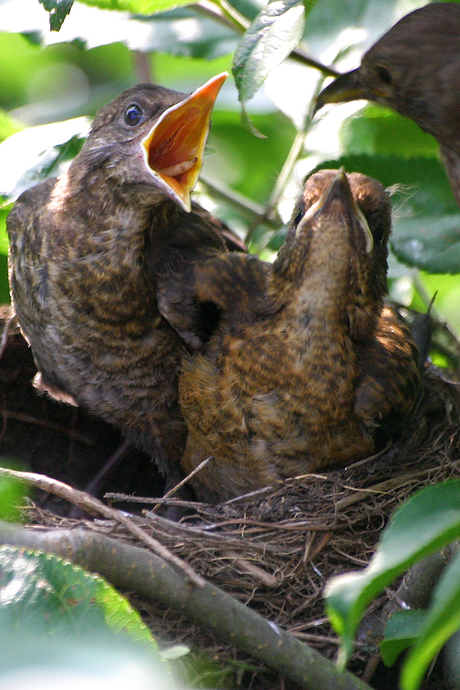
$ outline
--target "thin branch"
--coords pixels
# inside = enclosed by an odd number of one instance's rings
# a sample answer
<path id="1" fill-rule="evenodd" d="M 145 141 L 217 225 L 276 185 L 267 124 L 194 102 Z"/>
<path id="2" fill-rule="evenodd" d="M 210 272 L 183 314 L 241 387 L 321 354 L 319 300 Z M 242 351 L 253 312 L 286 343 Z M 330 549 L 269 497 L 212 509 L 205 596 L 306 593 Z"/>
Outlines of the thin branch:
<path id="1" fill-rule="evenodd" d="M 83 444 L 89 446 L 95 446 L 95 439 L 72 429 L 67 428 L 59 424 L 51 422 L 45 419 L 40 419 L 30 414 L 13 411 L 4 408 L 0 410 L 0 415 L 5 419 L 10 419 L 45 428 L 49 430 L 57 432 Z"/>
<path id="2" fill-rule="evenodd" d="M 209 190 L 212 194 L 214 198 L 220 198 L 225 201 L 251 220 L 257 222 L 265 216 L 265 208 L 261 205 L 245 196 L 226 187 L 218 182 L 214 179 L 212 180 L 205 175 L 201 174 L 199 183 L 205 190 Z M 268 219 L 268 223 L 273 225 L 274 229 L 279 227 Z"/>
<path id="3" fill-rule="evenodd" d="M 37 488 L 61 497 L 93 515 L 100 514 L 123 525 L 127 530 L 151 549 L 166 562 L 179 568 L 192 583 L 199 587 L 204 586 L 205 580 L 199 575 L 184 561 L 173 554 L 157 540 L 151 537 L 132 520 L 119 510 L 109 507 L 91 495 L 73 488 L 67 484 L 40 474 L 16 471 L 6 468 L 0 467 L 0 476 L 3 475 L 16 478 L 20 481 L 30 484 Z"/>
<path id="4" fill-rule="evenodd" d="M 246 31 L 250 24 L 251 23 L 227 3 L 221 2 L 216 2 L 212 0 L 201 0 L 192 6 L 196 11 L 205 16 L 209 17 L 240 34 L 242 34 Z"/>
<path id="5" fill-rule="evenodd" d="M 136 76 L 136 81 L 140 83 L 150 83 L 152 80 L 151 68 L 150 59 L 150 55 L 143 51 L 138 50 L 133 52 L 134 58 L 134 69 Z"/>

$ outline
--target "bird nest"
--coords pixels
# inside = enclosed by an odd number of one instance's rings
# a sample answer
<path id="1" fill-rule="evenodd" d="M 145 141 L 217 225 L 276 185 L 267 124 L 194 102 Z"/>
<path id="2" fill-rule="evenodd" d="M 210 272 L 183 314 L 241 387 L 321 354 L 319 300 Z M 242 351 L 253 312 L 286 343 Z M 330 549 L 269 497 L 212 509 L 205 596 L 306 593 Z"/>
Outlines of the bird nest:
<path id="1" fill-rule="evenodd" d="M 148 509 L 133 518 L 135 524 L 188 564 L 198 574 L 330 658 L 335 657 L 338 642 L 325 616 L 322 595 L 325 583 L 332 575 L 365 567 L 371 557 L 390 514 L 416 489 L 460 474 L 460 386 L 435 367 L 428 365 L 425 369 L 423 395 L 404 436 L 377 455 L 340 470 L 301 476 L 216 506 L 199 503 L 188 505 L 189 512 L 178 524 L 159 517 Z M 235 649 L 221 643 L 213 634 L 164 606 L 131 594 L 154 633 L 171 642 L 187 642 L 220 658 L 235 658 Z M 70 520 L 36 506 L 30 513 L 34 523 L 55 529 L 77 525 L 140 546 L 145 546 L 129 529 L 113 520 Z M 357 646 L 351 668 L 362 669 L 371 654 L 368 643 L 363 642 Z M 374 609 L 382 608 L 393 594 L 387 591 L 374 605 Z M 135 498 L 131 507 L 145 503 L 162 504 L 163 500 Z M 113 492 L 109 497 L 113 505 L 127 497 Z"/>
<path id="2" fill-rule="evenodd" d="M 426 369 L 423 398 L 410 426 L 411 434 L 377 456 L 340 470 L 321 475 L 305 475 L 214 507 L 197 503 L 193 512 L 177 524 L 157 518 L 137 517 L 135 522 L 207 579 L 294 635 L 332 658 L 337 650 L 337 641 L 324 614 L 322 593 L 327 579 L 336 574 L 365 567 L 373 554 L 382 529 L 395 508 L 417 489 L 460 474 L 460 438 L 458 422 L 460 415 L 460 390 L 456 383 L 447 382 L 436 369 Z M 195 625 L 158 605 L 137 600 L 137 604 L 145 611 L 154 632 L 171 641 L 192 641 L 222 657 L 224 650 L 213 637 L 198 630 Z M 34 518 L 43 524 L 66 525 L 63 519 L 40 512 Z M 370 655 L 367 643 L 357 647 L 355 663 L 366 661 Z M 133 536 L 118 525 L 115 536 L 133 542 Z M 387 591 L 374 606 L 383 607 L 391 594 Z M 102 522 L 90 527 L 106 532 L 108 523 Z M 126 500 L 127 496 L 112 494 L 110 500 Z M 139 498 L 135 502 L 145 503 L 149 499 Z"/>

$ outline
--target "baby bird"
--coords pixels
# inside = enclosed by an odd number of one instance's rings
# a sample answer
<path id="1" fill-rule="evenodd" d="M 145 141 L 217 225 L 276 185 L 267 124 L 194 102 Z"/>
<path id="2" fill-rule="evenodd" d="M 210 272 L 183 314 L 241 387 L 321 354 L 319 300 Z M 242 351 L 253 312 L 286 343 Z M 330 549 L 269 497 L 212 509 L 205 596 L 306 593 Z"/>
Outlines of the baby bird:
<path id="1" fill-rule="evenodd" d="M 185 444 L 186 428 L 178 404 L 177 378 L 186 343 L 197 342 L 199 334 L 187 332 L 188 323 L 195 313 L 184 283 L 182 305 L 174 303 L 179 284 L 193 272 L 193 264 L 227 251 L 219 223 L 190 200 L 190 193 L 200 172 L 212 107 L 226 74 L 216 77 L 189 96 L 150 84 L 140 84 L 124 92 L 96 114 L 89 137 L 65 174 L 37 185 L 21 195 L 8 218 L 10 282 L 13 303 L 22 331 L 31 346 L 38 370 L 35 385 L 57 399 L 87 409 L 121 429 L 128 438 L 151 454 L 171 485 L 181 478 L 179 462 Z"/>
<path id="2" fill-rule="evenodd" d="M 316 105 L 316 111 L 326 104 L 364 99 L 372 100 L 391 108 L 413 120 L 425 131 L 433 135 L 440 145 L 444 163 L 456 201 L 460 206 L 460 4 L 453 2 L 428 4 L 403 17 L 366 52 L 359 68 L 338 77 L 319 94 Z"/>
<path id="3" fill-rule="evenodd" d="M 240 310 L 221 296 L 221 315 L 219 325 L 207 344 L 205 352 L 185 359 L 179 385 L 181 407 L 190 433 L 181 466 L 188 473 L 206 458 L 212 458 L 194 477 L 194 488 L 201 499 L 221 502 L 292 476 L 343 466 L 372 454 L 376 446 L 376 431 L 386 424 L 394 432 L 393 421 L 407 420 L 415 403 L 419 386 L 416 347 L 395 313 L 383 304 L 386 291 L 387 244 L 391 226 L 391 205 L 384 189 L 377 181 L 360 174 L 323 170 L 308 178 L 285 243 L 272 267 L 252 260 L 253 290 L 248 289 L 247 270 L 242 271 L 246 302 L 243 319 Z M 205 293 L 206 276 L 200 276 L 198 292 Z M 241 256 L 240 262 L 246 266 L 252 259 Z M 221 294 L 213 277 L 214 294 Z"/>

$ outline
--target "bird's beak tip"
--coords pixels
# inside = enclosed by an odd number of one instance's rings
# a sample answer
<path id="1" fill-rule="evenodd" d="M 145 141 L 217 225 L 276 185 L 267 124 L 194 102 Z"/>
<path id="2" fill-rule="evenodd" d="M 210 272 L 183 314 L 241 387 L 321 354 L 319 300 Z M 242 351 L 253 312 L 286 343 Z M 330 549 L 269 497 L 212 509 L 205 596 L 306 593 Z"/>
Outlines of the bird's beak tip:
<path id="1" fill-rule="evenodd" d="M 223 72 L 210 79 L 203 85 L 181 101 L 164 111 L 142 142 L 146 165 L 153 177 L 168 196 L 172 197 L 186 212 L 191 210 L 190 194 L 197 181 L 201 170 L 212 110 L 220 88 L 228 76 L 228 72 Z"/>
<path id="2" fill-rule="evenodd" d="M 364 237 L 366 254 L 372 251 L 374 244 L 373 236 L 366 219 L 364 215 L 353 196 L 347 176 L 343 166 L 337 172 L 329 187 L 324 194 L 319 203 L 318 214 L 323 213 L 335 213 L 344 211 L 347 216 L 354 217 L 360 227 Z M 339 202 L 339 206 L 338 204 L 333 202 Z"/>

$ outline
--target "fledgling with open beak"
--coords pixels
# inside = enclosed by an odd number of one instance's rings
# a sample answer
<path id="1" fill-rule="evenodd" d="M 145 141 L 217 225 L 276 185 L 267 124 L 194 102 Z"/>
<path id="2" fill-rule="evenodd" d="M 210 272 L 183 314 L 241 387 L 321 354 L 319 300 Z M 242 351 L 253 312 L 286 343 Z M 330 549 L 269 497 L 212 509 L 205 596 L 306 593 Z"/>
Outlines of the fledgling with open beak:
<path id="1" fill-rule="evenodd" d="M 417 123 L 423 130 L 433 135 L 438 141 L 452 190 L 460 207 L 460 4 L 453 2 L 428 4 L 403 17 L 366 52 L 362 59 L 360 67 L 337 78 L 319 94 L 316 104 L 316 112 L 327 103 L 346 102 L 361 99 L 371 100 L 393 109 Z"/>
<path id="2" fill-rule="evenodd" d="M 187 473 L 210 455 L 210 462 L 196 474 L 194 487 L 199 497 L 211 501 L 222 501 L 271 484 L 287 477 L 342 466 L 372 454 L 376 447 L 376 434 L 392 418 L 407 419 L 414 405 L 419 383 L 416 348 L 394 312 L 385 306 L 387 259 L 387 244 L 391 226 L 391 210 L 388 196 L 380 183 L 363 175 L 324 170 L 308 178 L 285 243 L 271 269 L 255 266 L 257 275 L 266 275 L 265 299 L 253 306 L 252 317 L 243 322 L 237 308 L 224 310 L 204 353 L 186 358 L 179 385 L 181 407 L 190 432 L 182 464 Z"/>
<path id="3" fill-rule="evenodd" d="M 65 174 L 37 185 L 21 195 L 8 218 L 10 282 L 13 305 L 22 330 L 31 347 L 38 370 L 35 385 L 57 399 L 82 406 L 121 429 L 126 436 L 153 456 L 170 485 L 180 480 L 179 462 L 187 432 L 178 404 L 177 379 L 185 341 L 193 346 L 187 330 L 188 321 L 201 317 L 189 299 L 187 282 L 196 263 L 226 251 L 225 239 L 218 222 L 190 200 L 190 193 L 200 172 L 211 111 L 226 74 L 215 77 L 189 96 L 150 84 L 140 84 L 124 92 L 96 114 L 89 137 Z"/>

